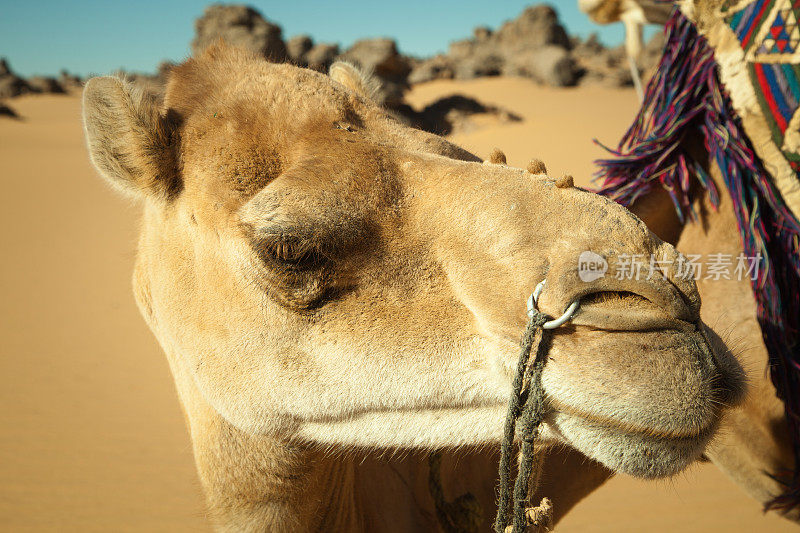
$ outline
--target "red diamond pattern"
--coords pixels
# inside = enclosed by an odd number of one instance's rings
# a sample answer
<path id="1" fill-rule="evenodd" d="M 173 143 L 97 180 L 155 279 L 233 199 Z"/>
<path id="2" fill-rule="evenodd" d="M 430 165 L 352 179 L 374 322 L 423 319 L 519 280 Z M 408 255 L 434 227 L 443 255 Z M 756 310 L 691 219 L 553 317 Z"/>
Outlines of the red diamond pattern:
<path id="1" fill-rule="evenodd" d="M 757 49 L 757 54 L 776 54 L 795 53 L 800 45 L 800 28 L 798 25 L 798 18 L 800 18 L 800 0 L 783 0 L 785 6 L 791 6 L 779 10 L 776 14 L 770 26 L 766 37 Z"/>

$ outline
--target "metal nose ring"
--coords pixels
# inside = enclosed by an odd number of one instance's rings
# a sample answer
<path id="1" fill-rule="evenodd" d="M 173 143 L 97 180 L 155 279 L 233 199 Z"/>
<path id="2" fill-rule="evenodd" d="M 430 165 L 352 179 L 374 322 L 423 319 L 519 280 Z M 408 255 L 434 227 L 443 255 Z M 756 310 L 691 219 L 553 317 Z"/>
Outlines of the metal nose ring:
<path id="1" fill-rule="evenodd" d="M 544 329 L 554 329 L 561 326 L 573 318 L 575 312 L 579 305 L 579 300 L 576 300 L 571 303 L 560 317 L 545 323 L 541 326 Z M 545 285 L 546 281 L 545 279 L 537 285 L 527 301 L 528 317 L 533 319 L 534 311 L 537 310 L 538 299 Z"/>

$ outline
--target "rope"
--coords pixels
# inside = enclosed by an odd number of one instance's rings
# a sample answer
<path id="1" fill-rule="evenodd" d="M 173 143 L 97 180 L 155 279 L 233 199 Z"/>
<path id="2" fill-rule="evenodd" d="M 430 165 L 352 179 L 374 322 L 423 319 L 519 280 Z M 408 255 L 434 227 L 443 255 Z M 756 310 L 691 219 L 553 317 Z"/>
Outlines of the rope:
<path id="1" fill-rule="evenodd" d="M 549 512 L 541 513 L 545 515 L 542 519 L 546 524 L 539 523 L 535 524 L 530 523 L 527 515 L 531 514 L 536 516 L 536 509 L 529 513 L 529 503 L 530 483 L 534 460 L 534 444 L 543 417 L 544 405 L 544 397 L 541 385 L 541 377 L 550 343 L 550 331 L 541 328 L 548 321 L 548 317 L 534 308 L 530 310 L 531 316 L 521 343 L 521 350 L 506 418 L 499 467 L 500 493 L 495 524 L 495 533 L 506 533 L 512 504 L 511 478 L 510 471 L 514 440 L 518 423 L 519 423 L 522 443 L 521 460 L 513 489 L 513 531 L 519 533 L 525 532 L 529 524 L 548 528 L 552 515 L 552 505 L 546 498 L 539 508 L 549 506 Z M 533 362 L 529 364 L 531 353 L 539 331 L 541 333 Z"/>
<path id="2" fill-rule="evenodd" d="M 513 383 L 504 430 L 499 467 L 500 495 L 494 529 L 496 533 L 525 533 L 531 525 L 538 531 L 549 531 L 552 527 L 552 502 L 545 497 L 537 507 L 530 507 L 529 495 L 533 493 L 538 481 L 541 469 L 534 451 L 534 444 L 544 415 L 544 395 L 540 380 L 551 341 L 551 330 L 543 328 L 550 318 L 536 309 L 534 295 L 533 304 L 528 310 L 530 318 L 521 342 L 521 350 Z M 434 501 L 438 521 L 445 533 L 478 533 L 482 520 L 480 505 L 471 493 L 466 493 L 452 502 L 446 502 L 441 480 L 441 453 L 434 452 L 429 455 L 429 491 Z M 519 424 L 522 444 L 518 472 L 512 488 L 510 471 L 514 447 L 514 438 Z M 507 524 L 513 502 L 513 526 Z M 530 355 L 540 333 L 533 362 Z M 575 311 L 572 307 L 568 317 Z"/>
<path id="3" fill-rule="evenodd" d="M 433 499 L 438 520 L 445 533 L 478 533 L 483 519 L 481 507 L 474 495 L 470 493 L 464 494 L 452 502 L 447 502 L 445 498 L 441 480 L 441 462 L 442 458 L 440 452 L 432 452 L 429 456 L 429 491 Z"/>

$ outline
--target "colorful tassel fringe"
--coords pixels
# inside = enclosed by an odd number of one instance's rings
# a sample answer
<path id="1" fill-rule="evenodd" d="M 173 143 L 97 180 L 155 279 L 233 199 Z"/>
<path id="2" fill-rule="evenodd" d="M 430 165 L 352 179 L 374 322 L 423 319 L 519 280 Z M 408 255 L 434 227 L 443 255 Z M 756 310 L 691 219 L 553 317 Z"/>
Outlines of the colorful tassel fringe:
<path id="1" fill-rule="evenodd" d="M 714 206 L 718 205 L 719 193 L 700 162 L 692 158 L 683 141 L 689 136 L 703 137 L 710 160 L 717 162 L 733 202 L 745 256 L 762 258 L 758 277 L 752 282 L 762 334 L 769 353 L 769 368 L 772 381 L 785 406 L 785 412 L 795 451 L 794 471 L 769 473 L 785 485 L 786 491 L 766 507 L 786 509 L 800 506 L 800 331 L 800 223 L 786 206 L 749 142 L 727 94 L 719 81 L 713 50 L 692 24 L 677 8 L 666 27 L 667 44 L 657 72 L 649 83 L 643 105 L 635 121 L 622 140 L 612 159 L 597 161 L 601 169 L 595 178 L 602 184 L 598 192 L 628 206 L 659 185 L 669 192 L 682 222 L 697 219 L 692 207 L 691 179 L 697 178 Z"/>

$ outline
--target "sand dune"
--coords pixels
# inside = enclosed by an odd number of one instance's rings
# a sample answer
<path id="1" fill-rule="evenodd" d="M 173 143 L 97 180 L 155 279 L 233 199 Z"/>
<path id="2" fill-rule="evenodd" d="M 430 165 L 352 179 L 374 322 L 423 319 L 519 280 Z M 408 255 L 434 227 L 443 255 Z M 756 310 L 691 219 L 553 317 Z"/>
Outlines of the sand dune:
<path id="1" fill-rule="evenodd" d="M 24 120 L 0 119 L 0 171 L 5 201 L 0 213 L 3 297 L 0 308 L 0 529 L 10 531 L 202 531 L 209 530 L 191 454 L 191 447 L 165 359 L 135 308 L 130 288 L 138 208 L 110 191 L 95 175 L 85 155 L 79 118 L 80 102 L 76 96 L 19 97 L 12 103 Z M 602 150 L 591 143 L 593 137 L 613 143 L 625 129 L 637 105 L 632 91 L 589 89 L 545 90 L 523 80 L 484 79 L 467 82 L 436 82 L 415 88 L 410 98 L 417 106 L 456 92 L 507 108 L 526 119 L 518 124 L 491 125 L 453 139 L 484 157 L 496 146 L 506 151 L 511 165 L 522 166 L 532 156 L 546 161 L 552 174 L 571 173 L 585 185 Z M 619 476 L 582 504 L 562 524 L 558 531 L 796 531 L 794 527 L 772 516 L 762 516 L 759 507 L 711 465 L 699 465 L 673 480 L 650 484 Z"/>

